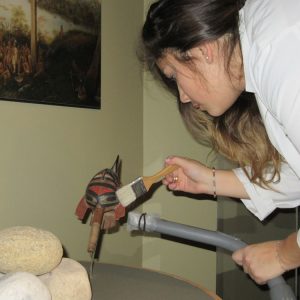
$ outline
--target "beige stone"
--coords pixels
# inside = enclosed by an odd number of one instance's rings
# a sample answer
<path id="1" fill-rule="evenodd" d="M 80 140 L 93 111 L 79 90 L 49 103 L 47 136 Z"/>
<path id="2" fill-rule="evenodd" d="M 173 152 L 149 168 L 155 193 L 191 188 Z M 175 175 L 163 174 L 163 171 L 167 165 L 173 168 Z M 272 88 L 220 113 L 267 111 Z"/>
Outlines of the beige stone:
<path id="1" fill-rule="evenodd" d="M 17 272 L 15 273 L 11 273 L 0 276 L 0 300 L 18 300 L 22 299 L 31 300 L 51 300 L 51 295 L 49 290 L 42 281 L 38 279 L 38 277 L 30 273 L 22 272 Z"/>
<path id="2" fill-rule="evenodd" d="M 48 287 L 50 291 L 52 296 L 52 300 L 90 300 L 92 297 L 91 287 L 86 270 L 82 265 L 75 261 L 71 259 L 67 258 L 63 258 L 60 264 L 50 273 L 45 274 L 37 277 Z"/>
<path id="3" fill-rule="evenodd" d="M 4 273 L 21 271 L 39 275 L 52 271 L 60 262 L 63 254 L 63 249 L 60 241 L 55 235 L 48 231 L 28 226 L 18 226 L 9 228 L 0 231 L 0 272 Z"/>

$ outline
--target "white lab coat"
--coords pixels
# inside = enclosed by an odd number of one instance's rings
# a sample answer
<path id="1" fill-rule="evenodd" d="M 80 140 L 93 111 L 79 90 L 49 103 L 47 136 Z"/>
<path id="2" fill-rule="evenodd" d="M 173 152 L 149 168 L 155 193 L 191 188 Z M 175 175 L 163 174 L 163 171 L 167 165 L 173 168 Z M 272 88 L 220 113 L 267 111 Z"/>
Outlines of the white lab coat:
<path id="1" fill-rule="evenodd" d="M 270 214 L 275 208 L 292 208 L 300 205 L 300 130 L 299 126 L 300 120 L 300 0 L 247 0 L 245 5 L 240 12 L 240 31 L 246 86 L 246 90 L 255 94 L 260 112 L 270 140 L 274 146 L 288 163 L 282 165 L 281 181 L 272 185 L 278 192 L 261 188 L 251 183 L 240 168 L 233 171 L 244 185 L 250 199 L 241 199 L 246 207 L 261 220 Z"/>

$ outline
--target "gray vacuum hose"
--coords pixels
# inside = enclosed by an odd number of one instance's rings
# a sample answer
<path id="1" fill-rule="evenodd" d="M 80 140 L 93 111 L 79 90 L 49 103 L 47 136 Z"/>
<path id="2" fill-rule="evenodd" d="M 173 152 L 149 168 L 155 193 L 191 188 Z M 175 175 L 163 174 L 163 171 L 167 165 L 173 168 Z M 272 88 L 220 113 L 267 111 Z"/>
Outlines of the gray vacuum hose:
<path id="1" fill-rule="evenodd" d="M 212 231 L 164 220 L 154 215 L 142 214 L 135 212 L 129 212 L 127 223 L 127 227 L 129 231 L 136 230 L 142 230 L 148 232 L 155 232 L 198 242 L 222 248 L 231 252 L 235 251 L 246 246 L 246 243 L 232 236 L 216 231 Z M 270 298 L 273 300 L 297 300 L 291 288 L 280 275 L 277 277 L 267 282 L 270 292 Z"/>

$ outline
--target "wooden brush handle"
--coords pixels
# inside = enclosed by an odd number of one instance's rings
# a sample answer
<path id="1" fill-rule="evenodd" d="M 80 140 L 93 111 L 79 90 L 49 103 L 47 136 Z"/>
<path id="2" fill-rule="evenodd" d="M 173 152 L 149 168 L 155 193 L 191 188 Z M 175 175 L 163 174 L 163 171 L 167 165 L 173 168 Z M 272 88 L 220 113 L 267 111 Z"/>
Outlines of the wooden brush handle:
<path id="1" fill-rule="evenodd" d="M 180 167 L 176 165 L 168 165 L 157 173 L 151 176 L 147 176 L 143 177 L 144 185 L 148 191 L 151 186 L 151 185 L 159 180 L 163 177 L 171 173 Z"/>

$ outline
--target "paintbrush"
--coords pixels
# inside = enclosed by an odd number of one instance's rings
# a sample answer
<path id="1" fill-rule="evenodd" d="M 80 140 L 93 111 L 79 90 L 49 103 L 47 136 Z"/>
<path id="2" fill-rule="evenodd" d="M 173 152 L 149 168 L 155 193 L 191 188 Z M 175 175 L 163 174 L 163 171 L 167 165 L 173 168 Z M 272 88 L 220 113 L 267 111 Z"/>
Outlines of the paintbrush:
<path id="1" fill-rule="evenodd" d="M 176 165 L 169 165 L 167 166 L 157 173 L 151 176 L 146 176 L 140 177 L 135 180 L 129 184 L 122 187 L 116 191 L 116 195 L 120 203 L 125 207 L 132 203 L 134 201 L 141 196 L 148 192 L 150 188 L 154 183 L 158 181 L 163 177 L 169 174 L 177 169 L 179 167 Z"/>

